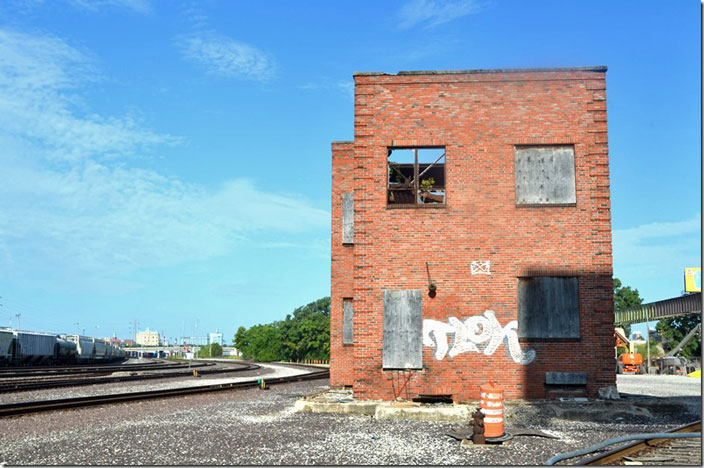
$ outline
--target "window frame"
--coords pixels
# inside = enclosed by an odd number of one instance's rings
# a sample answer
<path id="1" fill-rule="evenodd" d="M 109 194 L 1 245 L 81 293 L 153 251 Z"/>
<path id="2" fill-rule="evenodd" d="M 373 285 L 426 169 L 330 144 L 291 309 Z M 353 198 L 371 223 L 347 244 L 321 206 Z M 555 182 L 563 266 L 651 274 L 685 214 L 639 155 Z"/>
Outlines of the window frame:
<path id="1" fill-rule="evenodd" d="M 447 205 L 447 145 L 432 145 L 428 146 L 422 145 L 416 146 L 386 146 L 386 205 L 387 209 L 444 209 Z M 413 177 L 413 183 L 414 203 L 391 203 L 389 199 L 389 195 L 391 191 L 390 183 L 391 175 L 391 167 L 388 161 L 393 150 L 414 150 Z M 443 150 L 442 155 L 426 169 L 426 171 L 437 163 L 441 158 L 445 158 L 442 164 L 444 184 L 442 187 L 444 200 L 442 203 L 418 203 L 417 199 L 420 188 L 420 183 L 419 179 L 422 174 L 419 169 L 419 164 L 427 164 L 418 162 L 418 150 Z"/>

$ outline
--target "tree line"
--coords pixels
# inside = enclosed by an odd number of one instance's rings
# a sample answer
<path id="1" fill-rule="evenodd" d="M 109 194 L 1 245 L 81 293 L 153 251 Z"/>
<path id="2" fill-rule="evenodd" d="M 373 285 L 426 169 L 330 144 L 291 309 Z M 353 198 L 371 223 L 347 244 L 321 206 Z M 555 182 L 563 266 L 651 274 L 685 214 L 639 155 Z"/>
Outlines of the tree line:
<path id="1" fill-rule="evenodd" d="M 234 345 L 242 354 L 243 358 L 261 362 L 280 361 L 329 360 L 330 351 L 330 297 L 324 297 L 308 304 L 297 308 L 283 320 L 276 321 L 272 323 L 255 325 L 249 328 L 239 327 L 234 336 Z"/>

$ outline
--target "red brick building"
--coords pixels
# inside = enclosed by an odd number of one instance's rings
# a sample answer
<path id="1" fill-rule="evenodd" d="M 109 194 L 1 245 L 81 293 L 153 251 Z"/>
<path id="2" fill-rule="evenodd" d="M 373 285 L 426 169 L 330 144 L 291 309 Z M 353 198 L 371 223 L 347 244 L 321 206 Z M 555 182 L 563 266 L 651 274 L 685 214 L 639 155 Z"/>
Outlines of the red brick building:
<path id="1" fill-rule="evenodd" d="M 423 395 L 450 395 L 455 402 L 479 398 L 479 385 L 492 381 L 506 387 L 506 398 L 541 398 L 566 394 L 596 397 L 598 388 L 614 386 L 612 262 L 605 79 L 606 67 L 446 71 L 355 74 L 354 141 L 332 143 L 331 387 L 351 386 L 358 399 L 408 399 Z"/>

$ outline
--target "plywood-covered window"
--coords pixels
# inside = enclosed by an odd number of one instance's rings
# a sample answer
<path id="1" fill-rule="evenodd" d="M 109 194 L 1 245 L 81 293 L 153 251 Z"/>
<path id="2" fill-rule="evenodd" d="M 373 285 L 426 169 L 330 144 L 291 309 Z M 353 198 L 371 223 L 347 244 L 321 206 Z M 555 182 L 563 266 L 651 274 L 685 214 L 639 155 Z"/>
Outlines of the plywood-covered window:
<path id="1" fill-rule="evenodd" d="M 354 244 L 354 192 L 344 193 L 342 200 L 342 240 L 343 244 Z"/>
<path id="2" fill-rule="evenodd" d="M 387 166 L 387 197 L 388 205 L 426 206 L 431 205 L 437 206 L 445 204 L 445 148 L 389 148 Z"/>
<path id="3" fill-rule="evenodd" d="M 545 277 L 526 277 L 518 279 L 518 336 L 524 338 L 580 338 L 580 331 L 578 288 L 578 277 Z"/>
<path id="4" fill-rule="evenodd" d="M 353 319 L 354 313 L 353 302 L 352 298 L 343 298 L 343 344 L 354 344 L 354 334 Z"/>
<path id="5" fill-rule="evenodd" d="M 384 369 L 422 369 L 422 297 L 421 290 L 384 290 L 383 335 L 383 344 L 382 353 Z"/>
<path id="6" fill-rule="evenodd" d="M 515 179 L 516 205 L 571 205 L 576 203 L 574 146 L 570 145 L 543 145 L 539 146 L 515 146 Z"/>

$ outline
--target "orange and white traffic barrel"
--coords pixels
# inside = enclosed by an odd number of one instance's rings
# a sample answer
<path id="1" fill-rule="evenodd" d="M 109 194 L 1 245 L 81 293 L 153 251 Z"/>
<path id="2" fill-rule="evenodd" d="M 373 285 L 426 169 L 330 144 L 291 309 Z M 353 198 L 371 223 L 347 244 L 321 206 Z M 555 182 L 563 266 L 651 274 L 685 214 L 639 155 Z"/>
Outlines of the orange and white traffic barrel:
<path id="1" fill-rule="evenodd" d="M 504 388 L 490 382 L 489 384 L 485 384 L 480 387 L 480 405 L 481 411 L 485 416 L 483 420 L 484 424 L 484 436 L 488 438 L 495 437 L 500 437 L 504 435 L 503 399 Z"/>

